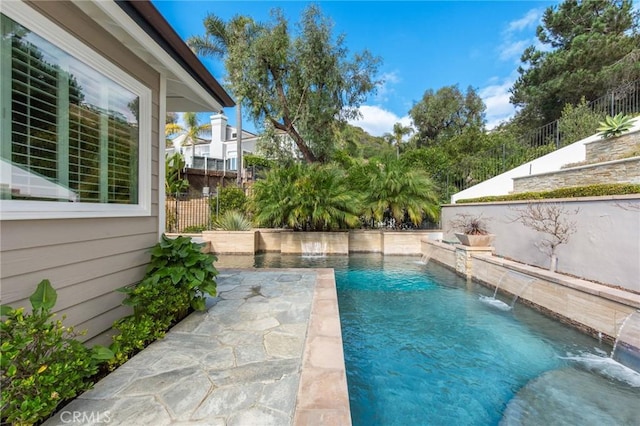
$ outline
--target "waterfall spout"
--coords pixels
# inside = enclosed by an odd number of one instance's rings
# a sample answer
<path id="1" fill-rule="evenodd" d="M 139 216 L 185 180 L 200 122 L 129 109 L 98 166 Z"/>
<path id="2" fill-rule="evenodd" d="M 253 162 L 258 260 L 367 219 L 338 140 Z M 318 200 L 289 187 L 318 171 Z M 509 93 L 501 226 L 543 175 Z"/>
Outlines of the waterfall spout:
<path id="1" fill-rule="evenodd" d="M 327 249 L 327 243 L 320 241 L 315 241 L 311 242 L 301 242 L 301 252 L 303 257 L 326 257 Z"/>
<path id="2" fill-rule="evenodd" d="M 640 309 L 628 315 L 622 322 L 617 335 L 610 357 L 614 360 L 636 371 L 640 372 Z"/>

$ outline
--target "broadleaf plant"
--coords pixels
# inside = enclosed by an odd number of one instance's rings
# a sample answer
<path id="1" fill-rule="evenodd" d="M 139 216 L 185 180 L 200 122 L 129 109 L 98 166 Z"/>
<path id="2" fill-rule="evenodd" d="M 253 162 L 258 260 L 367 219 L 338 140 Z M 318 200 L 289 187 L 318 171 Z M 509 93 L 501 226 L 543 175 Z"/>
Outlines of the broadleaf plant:
<path id="1" fill-rule="evenodd" d="M 1 390 L 0 407 L 0 423 L 20 425 L 34 424 L 50 416 L 59 404 L 74 397 L 93 385 L 92 377 L 98 372 L 100 363 L 111 359 L 115 355 L 107 348 L 99 345 L 89 348 L 74 338 L 81 334 L 64 325 L 61 320 L 56 320 L 51 310 L 55 305 L 57 294 L 49 280 L 42 280 L 30 298 L 32 313 L 25 313 L 23 307 L 15 309 L 4 304 L 1 309 L 2 317 L 0 324 L 0 386 Z"/>
<path id="2" fill-rule="evenodd" d="M 122 303 L 133 308 L 134 314 L 114 322 L 114 329 L 119 330 L 120 334 L 114 336 L 111 348 L 115 354 L 115 358 L 110 364 L 111 369 L 123 363 L 131 356 L 151 342 L 164 336 L 169 327 L 184 318 L 188 313 L 190 307 L 195 310 L 204 310 L 206 306 L 206 295 L 215 296 L 217 291 L 215 277 L 218 273 L 213 264 L 217 259 L 214 255 L 202 252 L 202 244 L 193 243 L 190 237 L 179 237 L 171 239 L 163 235 L 161 241 L 151 249 L 151 260 L 142 281 L 138 285 L 119 289 L 127 295 Z"/>

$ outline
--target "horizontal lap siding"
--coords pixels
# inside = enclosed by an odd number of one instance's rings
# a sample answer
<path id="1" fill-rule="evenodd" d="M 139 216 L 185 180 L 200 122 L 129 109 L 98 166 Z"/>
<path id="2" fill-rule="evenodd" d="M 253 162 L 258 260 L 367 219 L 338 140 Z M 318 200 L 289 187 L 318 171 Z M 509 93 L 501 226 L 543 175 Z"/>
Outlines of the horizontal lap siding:
<path id="1" fill-rule="evenodd" d="M 59 317 L 66 316 L 65 323 L 88 332 L 80 339 L 100 341 L 99 336 L 109 329 L 113 321 L 129 313 L 129 309 L 121 305 L 123 295 L 115 290 L 138 282 L 142 277 L 150 256 L 148 251 L 157 241 L 158 219 L 158 160 L 159 74 L 69 2 L 39 2 L 29 4 L 40 12 L 152 89 L 152 213 L 150 217 L 98 218 L 10 221 L 0 222 L 0 275 L 2 304 L 30 307 L 28 298 L 42 279 L 49 279 L 58 293 L 58 300 L 55 308 Z"/>

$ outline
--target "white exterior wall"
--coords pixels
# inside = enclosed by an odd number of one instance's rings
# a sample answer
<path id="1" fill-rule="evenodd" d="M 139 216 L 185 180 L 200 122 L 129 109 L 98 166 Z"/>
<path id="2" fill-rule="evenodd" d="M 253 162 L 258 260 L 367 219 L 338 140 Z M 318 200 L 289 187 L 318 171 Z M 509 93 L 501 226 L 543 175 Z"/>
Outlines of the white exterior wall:
<path id="1" fill-rule="evenodd" d="M 513 183 L 513 178 L 542 173 L 556 171 L 566 164 L 580 162 L 586 160 L 586 151 L 585 144 L 594 141 L 600 140 L 602 137 L 596 134 L 557 150 L 551 153 L 517 167 L 495 177 L 452 195 L 451 202 L 454 203 L 458 200 L 475 198 L 485 196 L 506 195 L 512 192 L 514 188 Z M 636 119 L 634 126 L 630 131 L 640 130 L 640 119 Z"/>
<path id="2" fill-rule="evenodd" d="M 223 159 L 223 147 L 222 149 L 223 142 L 227 140 L 228 127 L 227 124 L 227 117 L 222 114 L 211 115 L 211 140 L 208 157 Z"/>
<path id="3" fill-rule="evenodd" d="M 618 286 L 640 292 L 640 210 L 640 196 L 616 196 L 544 201 L 561 203 L 569 210 L 581 209 L 576 216 L 566 216 L 577 223 L 577 232 L 571 236 L 568 243 L 558 247 L 558 272 L 574 275 L 585 279 Z M 480 214 L 487 220 L 491 232 L 496 235 L 494 243 L 496 255 L 513 259 L 520 262 L 545 268 L 549 267 L 549 258 L 539 247 L 543 234 L 534 231 L 513 220 L 516 214 L 514 208 L 526 208 L 527 202 L 502 202 L 498 203 L 486 203 L 447 205 L 442 207 L 442 225 L 446 240 L 456 240 L 449 224 L 457 213 Z"/>

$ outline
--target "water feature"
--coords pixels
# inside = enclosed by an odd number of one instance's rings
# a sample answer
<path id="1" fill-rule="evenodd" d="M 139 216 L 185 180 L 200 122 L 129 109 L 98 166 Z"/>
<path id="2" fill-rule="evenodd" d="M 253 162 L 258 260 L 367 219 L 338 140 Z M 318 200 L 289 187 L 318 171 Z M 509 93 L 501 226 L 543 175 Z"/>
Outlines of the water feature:
<path id="1" fill-rule="evenodd" d="M 335 267 L 353 424 L 358 425 L 462 424 L 467 425 L 561 424 L 610 425 L 634 424 L 640 415 L 640 374 L 616 362 L 610 357 L 611 347 L 563 325 L 525 306 L 507 313 L 487 306 L 478 296 L 490 297 L 493 292 L 478 284 L 470 283 L 433 262 L 425 266 L 415 261 L 420 258 L 365 255 L 345 257 L 306 258 L 268 255 L 256 258 L 256 267 Z M 628 319 L 620 334 L 626 334 L 634 317 Z"/>
<path id="2" fill-rule="evenodd" d="M 498 282 L 495 287 L 494 292 L 492 296 L 480 295 L 479 300 L 484 303 L 494 307 L 495 308 L 505 311 L 511 310 L 512 306 L 498 299 L 497 298 L 498 291 L 502 282 L 505 277 L 510 271 L 506 271 L 500 278 Z"/>
<path id="3" fill-rule="evenodd" d="M 322 241 L 312 241 L 310 242 L 301 242 L 301 252 L 303 257 L 322 257 L 326 256 L 327 250 L 327 243 Z"/>
<path id="4" fill-rule="evenodd" d="M 611 358 L 616 361 L 635 370 L 640 371 L 640 310 L 628 315 L 622 323 L 618 332 L 611 354 Z"/>
<path id="5" fill-rule="evenodd" d="M 535 280 L 536 282 L 536 278 L 525 276 L 527 275 L 521 274 L 524 278 L 525 279 L 525 283 L 515 295 L 511 303 L 510 307 L 513 309 L 514 306 L 517 301 L 517 300 L 524 292 Z"/>
<path id="6" fill-rule="evenodd" d="M 500 278 L 494 290 L 493 296 L 489 297 L 484 295 L 479 296 L 480 301 L 493 307 L 505 311 L 512 310 L 517 300 L 524 292 L 536 279 L 524 274 L 511 270 L 506 270 Z M 516 293 L 510 304 L 508 304 L 498 299 L 497 296 L 500 286 L 505 277 L 509 276 L 512 279 L 516 279 L 524 281 L 524 283 Z"/>

